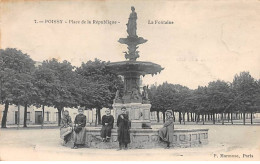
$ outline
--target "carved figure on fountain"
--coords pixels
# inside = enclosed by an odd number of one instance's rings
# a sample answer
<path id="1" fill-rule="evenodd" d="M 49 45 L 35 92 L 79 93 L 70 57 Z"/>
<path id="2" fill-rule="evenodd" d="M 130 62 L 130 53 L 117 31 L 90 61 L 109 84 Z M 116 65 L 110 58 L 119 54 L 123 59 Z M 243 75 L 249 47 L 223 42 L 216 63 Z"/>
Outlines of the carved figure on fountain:
<path id="1" fill-rule="evenodd" d="M 148 86 L 143 86 L 142 99 L 142 103 L 145 104 L 150 104 L 149 98 L 148 95 Z"/>
<path id="2" fill-rule="evenodd" d="M 139 89 L 133 88 L 132 91 L 131 95 L 131 99 L 136 100 L 140 100 L 141 98 L 140 94 L 138 90 Z"/>

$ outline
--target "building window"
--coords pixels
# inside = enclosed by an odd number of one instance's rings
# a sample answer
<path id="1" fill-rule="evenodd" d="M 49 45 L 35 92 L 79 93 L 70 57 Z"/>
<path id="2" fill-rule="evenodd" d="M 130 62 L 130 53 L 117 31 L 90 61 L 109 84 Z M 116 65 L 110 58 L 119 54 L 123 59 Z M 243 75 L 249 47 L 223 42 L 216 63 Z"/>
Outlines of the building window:
<path id="1" fill-rule="evenodd" d="M 30 112 L 27 112 L 27 119 L 25 120 L 30 121 Z"/>
<path id="2" fill-rule="evenodd" d="M 50 112 L 45 112 L 45 121 L 48 121 L 46 122 L 50 121 Z"/>

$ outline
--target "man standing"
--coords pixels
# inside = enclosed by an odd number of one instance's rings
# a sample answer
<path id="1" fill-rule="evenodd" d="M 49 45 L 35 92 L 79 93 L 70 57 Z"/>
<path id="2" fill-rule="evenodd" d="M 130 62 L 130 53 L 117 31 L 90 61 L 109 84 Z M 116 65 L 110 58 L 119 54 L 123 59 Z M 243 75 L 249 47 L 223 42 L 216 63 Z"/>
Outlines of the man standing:
<path id="1" fill-rule="evenodd" d="M 124 145 L 124 149 L 125 149 L 129 148 L 127 146 L 130 142 L 130 133 L 129 131 L 130 127 L 130 123 L 128 115 L 126 113 L 126 108 L 124 107 L 121 108 L 122 113 L 118 116 L 117 122 L 118 130 L 118 135 L 119 149 L 117 150 L 121 150 Z"/>
<path id="2" fill-rule="evenodd" d="M 114 117 L 110 114 L 110 110 L 108 109 L 105 111 L 106 115 L 102 116 L 102 126 L 101 133 L 102 141 L 105 142 L 109 141 L 109 140 L 111 137 L 111 131 L 113 127 L 114 119 Z"/>

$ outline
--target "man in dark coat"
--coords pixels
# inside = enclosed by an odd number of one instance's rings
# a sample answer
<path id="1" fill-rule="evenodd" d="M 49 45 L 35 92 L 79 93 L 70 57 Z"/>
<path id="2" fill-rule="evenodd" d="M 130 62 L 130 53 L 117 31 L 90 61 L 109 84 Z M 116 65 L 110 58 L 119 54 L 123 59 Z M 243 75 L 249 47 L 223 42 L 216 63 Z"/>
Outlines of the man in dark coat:
<path id="1" fill-rule="evenodd" d="M 76 115 L 74 123 L 75 125 L 74 130 L 74 134 L 73 138 L 74 140 L 74 144 L 72 148 L 75 149 L 77 149 L 79 145 L 83 145 L 85 144 L 86 134 L 86 128 L 85 130 L 86 122 L 86 116 L 83 114 L 84 112 L 83 108 L 79 108 L 78 110 L 79 114 L 77 115 Z"/>
<path id="2" fill-rule="evenodd" d="M 102 118 L 102 126 L 101 133 L 102 141 L 104 142 L 109 141 L 109 140 L 111 136 L 111 131 L 113 127 L 114 119 L 114 117 L 110 114 L 110 110 L 108 108 L 106 111 L 106 115 L 103 115 Z"/>
<path id="3" fill-rule="evenodd" d="M 122 112 L 118 117 L 117 121 L 118 131 L 118 135 L 119 149 L 117 150 L 121 150 L 124 145 L 124 149 L 127 149 L 127 146 L 130 142 L 130 133 L 129 131 L 130 127 L 130 123 L 128 115 L 126 113 L 126 109 L 124 106 L 121 110 Z"/>

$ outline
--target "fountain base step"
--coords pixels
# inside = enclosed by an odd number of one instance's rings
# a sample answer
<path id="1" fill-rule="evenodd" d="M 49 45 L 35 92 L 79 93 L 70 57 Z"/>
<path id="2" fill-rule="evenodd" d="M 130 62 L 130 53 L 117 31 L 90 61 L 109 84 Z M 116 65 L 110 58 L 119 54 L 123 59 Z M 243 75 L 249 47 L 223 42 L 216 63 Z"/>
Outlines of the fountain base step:
<path id="1" fill-rule="evenodd" d="M 148 120 L 132 120 L 131 123 L 131 128 L 134 129 L 151 129 L 151 122 Z"/>
<path id="2" fill-rule="evenodd" d="M 195 147 L 204 145 L 208 144 L 208 129 L 191 129 L 187 130 L 181 129 L 176 129 L 174 132 L 173 136 L 173 140 L 171 144 L 171 147 L 179 147 L 183 148 L 190 147 Z M 159 148 L 166 147 L 166 143 L 159 141 L 158 133 L 159 129 L 131 129 L 130 132 L 131 143 L 129 144 L 129 148 L 132 149 L 140 149 Z M 91 148 L 106 149 L 115 149 L 119 147 L 117 140 L 117 129 L 112 129 L 111 139 L 107 142 L 102 142 L 100 135 L 101 128 L 87 127 L 86 128 L 86 142 L 84 146 L 85 147 Z M 71 141 L 69 143 L 64 146 L 72 146 L 72 145 Z"/>

